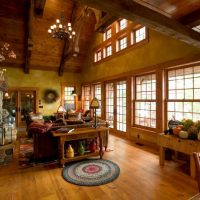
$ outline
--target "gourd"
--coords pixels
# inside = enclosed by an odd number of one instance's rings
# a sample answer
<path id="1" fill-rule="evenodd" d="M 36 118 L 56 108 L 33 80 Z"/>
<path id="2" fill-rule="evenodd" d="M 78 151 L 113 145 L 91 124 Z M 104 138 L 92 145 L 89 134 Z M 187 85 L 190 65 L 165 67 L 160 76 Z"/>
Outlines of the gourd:
<path id="1" fill-rule="evenodd" d="M 189 132 L 185 131 L 181 130 L 179 133 L 179 137 L 185 139 L 187 139 L 189 134 L 187 133 Z"/>

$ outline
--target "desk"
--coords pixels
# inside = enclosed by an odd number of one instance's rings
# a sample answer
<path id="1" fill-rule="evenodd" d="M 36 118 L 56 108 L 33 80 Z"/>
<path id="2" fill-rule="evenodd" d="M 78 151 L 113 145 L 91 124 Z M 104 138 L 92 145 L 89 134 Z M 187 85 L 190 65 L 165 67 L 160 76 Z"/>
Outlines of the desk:
<path id="1" fill-rule="evenodd" d="M 58 145 L 59 153 L 59 161 L 62 166 L 67 162 L 69 162 L 84 159 L 88 157 L 95 156 L 100 156 L 100 158 L 101 160 L 103 156 L 103 152 L 102 135 L 109 129 L 106 127 L 99 127 L 95 129 L 95 128 L 90 127 L 88 128 L 79 128 L 75 129 L 71 132 L 67 133 L 52 131 L 52 133 L 54 137 L 58 137 L 59 141 Z M 73 157 L 74 158 L 66 158 L 65 156 L 65 152 L 64 145 L 66 141 L 80 140 L 83 139 L 95 138 L 98 137 L 99 139 L 99 146 L 100 150 L 96 152 Z"/>
<path id="2" fill-rule="evenodd" d="M 200 141 L 196 140 L 196 141 L 184 139 L 182 139 L 172 135 L 168 135 L 160 134 L 159 133 L 157 143 L 160 147 L 159 161 L 161 166 L 164 166 L 165 156 L 165 149 L 167 148 L 180 152 L 190 155 L 190 175 L 194 178 L 195 178 L 196 172 L 194 160 L 192 153 L 195 152 L 199 152 L 200 150 Z"/>

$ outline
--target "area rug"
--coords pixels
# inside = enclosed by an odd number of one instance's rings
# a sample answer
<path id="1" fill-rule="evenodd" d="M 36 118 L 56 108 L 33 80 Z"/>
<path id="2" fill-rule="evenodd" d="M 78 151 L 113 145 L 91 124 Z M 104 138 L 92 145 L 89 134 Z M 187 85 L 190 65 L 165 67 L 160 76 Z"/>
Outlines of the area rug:
<path id="1" fill-rule="evenodd" d="M 78 162 L 71 164 L 67 164 L 64 168 L 62 174 L 65 180 L 66 180 L 71 183 L 78 185 L 87 186 L 95 186 L 105 184 L 110 182 L 114 180 L 118 177 L 120 173 L 120 169 L 117 164 L 113 162 L 108 160 L 96 159 L 89 159 L 87 160 Z"/>
<path id="2" fill-rule="evenodd" d="M 19 143 L 19 168 L 23 168 L 32 167 L 34 163 L 33 160 L 33 139 L 31 138 L 20 138 Z"/>

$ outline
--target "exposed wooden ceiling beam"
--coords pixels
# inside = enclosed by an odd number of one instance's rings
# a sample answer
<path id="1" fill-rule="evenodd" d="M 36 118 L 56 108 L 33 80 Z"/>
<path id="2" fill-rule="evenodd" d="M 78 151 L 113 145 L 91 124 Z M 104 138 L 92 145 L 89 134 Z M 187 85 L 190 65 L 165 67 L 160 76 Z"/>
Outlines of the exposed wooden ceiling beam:
<path id="1" fill-rule="evenodd" d="M 97 25 L 96 25 L 95 29 L 97 32 L 101 32 L 101 33 L 105 32 L 105 29 L 115 21 L 119 18 L 118 17 L 107 14 L 102 18 L 101 18 Z"/>
<path id="2" fill-rule="evenodd" d="M 32 26 L 34 7 L 33 0 L 30 0 L 29 5 L 28 15 L 26 25 L 26 34 L 25 34 L 26 36 L 25 47 L 26 45 L 25 49 L 26 53 L 25 51 L 25 58 L 24 73 L 29 73 L 30 63 L 31 56 L 33 47 L 32 32 Z"/>
<path id="3" fill-rule="evenodd" d="M 133 0 L 100 0 L 102 1 L 96 0 L 74 0 L 74 1 L 82 3 L 97 9 L 100 10 L 104 11 L 113 15 L 125 18 L 142 24 L 152 29 L 186 43 L 194 46 L 200 48 L 200 34 L 187 27 L 186 27 L 180 23 L 161 14 L 154 11 L 138 3 Z"/>
<path id="4" fill-rule="evenodd" d="M 35 15 L 39 17 L 42 17 L 43 15 L 44 8 L 45 6 L 46 0 L 34 0 L 35 5 L 34 3 L 35 6 L 34 11 L 35 11 Z"/>
<path id="5" fill-rule="evenodd" d="M 197 10 L 183 17 L 180 21 L 182 24 L 191 26 L 192 27 L 197 26 L 195 25 L 200 25 L 200 9 Z"/>
<path id="6" fill-rule="evenodd" d="M 65 70 L 64 69 L 65 63 L 72 55 L 73 57 L 72 43 L 73 41 L 68 38 L 67 37 L 64 41 L 64 47 L 62 53 L 62 57 L 60 63 L 59 70 L 58 72 L 59 76 L 62 76 Z M 73 6 L 71 14 L 70 21 L 74 20 L 72 21 L 74 21 L 75 17 L 75 13 L 77 9 L 77 7 L 76 3 L 73 3 Z"/>

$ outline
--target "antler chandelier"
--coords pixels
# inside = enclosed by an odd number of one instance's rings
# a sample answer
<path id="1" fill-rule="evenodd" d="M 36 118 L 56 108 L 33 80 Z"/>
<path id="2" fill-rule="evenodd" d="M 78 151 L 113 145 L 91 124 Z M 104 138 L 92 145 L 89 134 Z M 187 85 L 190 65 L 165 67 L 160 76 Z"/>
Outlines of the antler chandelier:
<path id="1" fill-rule="evenodd" d="M 49 29 L 48 28 L 48 33 L 54 38 L 62 39 L 67 38 L 72 39 L 75 35 L 75 31 L 72 30 L 72 27 L 70 22 L 69 22 L 65 24 L 64 23 L 64 18 L 62 14 L 61 15 L 61 19 L 56 19 L 56 24 L 51 25 Z"/>

